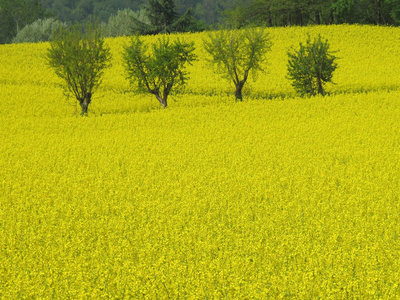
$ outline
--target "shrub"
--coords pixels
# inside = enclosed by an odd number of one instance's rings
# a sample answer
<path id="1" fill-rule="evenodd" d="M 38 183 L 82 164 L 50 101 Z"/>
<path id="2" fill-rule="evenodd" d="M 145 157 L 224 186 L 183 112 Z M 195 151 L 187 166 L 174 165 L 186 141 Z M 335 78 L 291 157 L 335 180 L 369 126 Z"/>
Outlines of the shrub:
<path id="1" fill-rule="evenodd" d="M 327 40 L 323 41 L 321 36 L 320 35 L 312 41 L 309 35 L 305 45 L 301 43 L 299 50 L 293 50 L 288 52 L 288 78 L 292 81 L 292 85 L 299 94 L 304 95 L 315 95 L 318 93 L 323 95 L 325 93 L 323 85 L 328 82 L 332 82 L 333 73 L 337 67 L 337 64 L 335 63 L 336 57 L 329 52 L 329 44 Z"/>
<path id="2" fill-rule="evenodd" d="M 135 28 L 135 24 L 134 19 L 140 20 L 142 22 L 147 22 L 147 18 L 144 15 L 142 10 L 136 12 L 129 9 L 125 9 L 123 10 L 119 10 L 116 15 L 111 16 L 108 21 L 108 22 L 105 26 L 105 35 L 109 37 L 126 36 L 131 35 Z"/>
<path id="3" fill-rule="evenodd" d="M 26 26 L 21 30 L 17 33 L 16 37 L 13 38 L 12 43 L 31 43 L 42 42 L 51 40 L 54 33 L 58 31 L 61 27 L 65 28 L 66 24 L 60 21 L 53 18 L 46 19 L 39 19 L 31 24 Z"/>

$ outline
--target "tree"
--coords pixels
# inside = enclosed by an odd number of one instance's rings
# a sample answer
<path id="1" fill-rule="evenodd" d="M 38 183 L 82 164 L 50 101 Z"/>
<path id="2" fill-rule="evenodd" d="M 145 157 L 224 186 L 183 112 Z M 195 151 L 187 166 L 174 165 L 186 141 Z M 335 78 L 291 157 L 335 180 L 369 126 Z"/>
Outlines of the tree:
<path id="1" fill-rule="evenodd" d="M 194 61 L 197 57 L 193 54 L 194 48 L 194 43 L 185 43 L 178 39 L 171 43 L 167 37 L 160 38 L 157 43 L 152 45 L 152 51 L 148 51 L 148 45 L 144 44 L 138 35 L 131 39 L 131 44 L 125 47 L 123 55 L 128 78 L 132 84 L 136 85 L 138 91 L 146 91 L 154 95 L 160 103 L 163 108 L 167 108 L 167 100 L 170 93 L 175 88 L 184 86 L 188 77 L 185 69 L 185 65 Z"/>
<path id="2" fill-rule="evenodd" d="M 312 41 L 309 35 L 305 45 L 304 46 L 301 42 L 299 50 L 288 51 L 288 78 L 293 81 L 292 84 L 296 91 L 302 95 L 308 94 L 311 95 L 315 95 L 318 93 L 324 95 L 323 85 L 328 82 L 332 82 L 333 73 L 338 66 L 335 62 L 336 58 L 329 50 L 329 44 L 327 40 L 323 41 L 321 36 L 320 35 Z"/>
<path id="3" fill-rule="evenodd" d="M 124 36 L 128 36 L 132 34 L 132 29 L 135 25 L 134 19 L 140 20 L 142 22 L 146 22 L 147 18 L 144 16 L 143 9 L 136 12 L 130 9 L 125 9 L 123 10 L 119 10 L 116 15 L 110 16 L 108 23 L 104 25 L 105 31 L 105 36 L 110 37 Z"/>
<path id="4" fill-rule="evenodd" d="M 237 29 L 247 25 L 276 26 L 296 25 L 345 23 L 374 24 L 399 24 L 400 11 L 399 0 L 250 0 L 235 8 L 224 12 L 225 16 L 225 21 L 229 24 L 234 24 Z"/>
<path id="5" fill-rule="evenodd" d="M 140 6 L 144 4 L 145 0 L 115 0 L 111 1 L 107 0 L 39 0 L 45 9 L 53 11 L 55 16 L 60 20 L 64 22 L 87 22 L 90 18 L 95 19 L 99 22 L 107 22 L 107 21 L 111 15 L 115 15 L 119 10 L 128 9 L 136 10 Z"/>
<path id="6" fill-rule="evenodd" d="M 200 31 L 204 29 L 203 24 L 195 19 L 192 15 L 191 9 L 188 9 L 183 15 L 179 16 L 175 9 L 175 5 L 173 0 L 148 0 L 148 4 L 144 6 L 145 15 L 149 22 L 145 22 L 136 18 L 133 18 L 135 25 L 133 29 L 134 33 L 142 35 L 164 33 L 195 31 Z"/>
<path id="7" fill-rule="evenodd" d="M 54 68 L 56 74 L 65 81 L 67 91 L 71 93 L 78 101 L 81 107 L 81 116 L 85 115 L 88 111 L 88 107 L 91 102 L 93 93 L 101 83 L 101 79 L 104 69 L 110 66 L 110 49 L 105 45 L 98 27 L 88 22 L 85 26 L 84 30 L 78 25 L 72 26 L 65 28 L 61 27 L 59 32 L 55 38 L 51 43 L 46 56 L 47 62 L 50 67 Z"/>
<path id="8" fill-rule="evenodd" d="M 163 28 L 164 32 L 170 26 L 174 23 L 178 16 L 175 10 L 175 5 L 173 0 L 161 0 L 161 3 L 157 0 L 148 0 L 148 5 L 144 6 L 146 11 L 149 19 L 152 25 Z"/>
<path id="9" fill-rule="evenodd" d="M 16 37 L 13 38 L 12 43 L 33 43 L 45 41 L 49 41 L 55 32 L 58 32 L 60 27 L 66 27 L 66 24 L 60 21 L 53 18 L 46 19 L 39 19 L 31 24 L 26 26 L 21 30 L 17 33 Z"/>
<path id="10" fill-rule="evenodd" d="M 389 13 L 391 18 L 393 19 L 393 23 L 399 25 L 400 25 L 400 6 L 398 6 L 398 2 L 395 0 L 388 0 L 384 3 L 386 3 L 389 5 L 390 5 Z"/>
<path id="11" fill-rule="evenodd" d="M 22 28 L 38 19 L 43 18 L 48 15 L 41 6 L 38 0 L 0 0 L 0 43 L 9 43 L 16 35 Z"/>
<path id="12" fill-rule="evenodd" d="M 210 33 L 207 38 L 203 41 L 205 49 L 210 56 L 209 62 L 216 65 L 216 69 L 228 79 L 234 83 L 236 89 L 235 92 L 236 101 L 242 101 L 242 90 L 251 72 L 255 80 L 257 71 L 263 71 L 263 65 L 267 51 L 270 51 L 272 44 L 268 35 L 264 29 L 246 29 L 244 30 L 221 30 Z"/>

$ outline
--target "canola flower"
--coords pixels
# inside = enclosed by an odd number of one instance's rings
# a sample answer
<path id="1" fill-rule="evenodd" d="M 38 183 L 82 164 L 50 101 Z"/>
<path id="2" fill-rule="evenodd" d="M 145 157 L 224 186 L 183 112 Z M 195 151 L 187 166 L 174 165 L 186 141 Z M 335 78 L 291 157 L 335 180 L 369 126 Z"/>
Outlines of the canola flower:
<path id="1" fill-rule="evenodd" d="M 132 93 L 123 73 L 120 50 L 127 39 L 119 38 L 107 40 L 113 51 L 113 67 L 106 73 L 102 89 L 93 100 L 93 113 L 82 119 L 74 99 L 66 99 L 55 75 L 43 63 L 42 56 L 49 44 L 0 45 L 0 298 L 133 299 L 395 299 L 400 297 L 400 151 L 399 28 L 342 25 L 269 29 L 274 45 L 269 58 L 268 73 L 249 84 L 245 103 L 235 103 L 229 84 L 224 81 L 201 59 L 190 67 L 191 77 L 185 92 L 177 95 L 168 110 L 162 111 L 151 97 Z M 305 38 L 308 31 L 326 36 L 340 58 L 334 77 L 335 84 L 327 87 L 328 97 L 296 98 L 286 75 L 286 49 Z M 183 38 L 196 41 L 198 57 L 202 57 L 201 34 L 187 34 Z"/>

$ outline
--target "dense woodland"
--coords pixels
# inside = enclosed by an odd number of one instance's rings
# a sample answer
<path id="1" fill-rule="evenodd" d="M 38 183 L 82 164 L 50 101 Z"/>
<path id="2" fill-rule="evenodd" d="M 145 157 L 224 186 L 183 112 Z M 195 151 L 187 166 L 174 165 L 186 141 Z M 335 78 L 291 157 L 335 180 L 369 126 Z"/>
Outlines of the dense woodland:
<path id="1" fill-rule="evenodd" d="M 111 15 L 116 13 L 119 10 L 127 8 L 137 11 L 148 1 L 144 0 L 115 0 L 111 1 L 105 0 L 38 0 L 44 9 L 51 11 L 53 11 L 58 18 L 63 21 L 81 21 L 87 19 L 91 14 L 101 21 L 106 22 Z M 192 8 L 194 14 L 197 18 L 202 20 L 206 23 L 210 24 L 218 22 L 220 13 L 226 9 L 234 9 L 238 3 L 244 3 L 244 0 L 235 1 L 221 0 L 175 0 L 174 2 L 177 12 L 183 14 L 187 9 Z"/>
<path id="2" fill-rule="evenodd" d="M 62 22 L 84 22 L 90 18 L 106 24 L 110 17 L 116 15 L 120 10 L 128 9 L 140 14 L 149 3 L 163 2 L 173 2 L 174 10 L 177 15 L 185 15 L 189 10 L 191 18 L 195 19 L 205 25 L 196 28 L 210 28 L 222 25 L 238 28 L 255 25 L 262 26 L 286 26 L 295 25 L 352 23 L 386 25 L 400 25 L 400 5 L 399 0 L 253 0 L 249 1 L 241 0 L 168 0 L 115 0 L 111 1 L 105 0 L 0 0 L 0 43 L 10 43 L 19 31 L 36 20 L 52 17 Z"/>

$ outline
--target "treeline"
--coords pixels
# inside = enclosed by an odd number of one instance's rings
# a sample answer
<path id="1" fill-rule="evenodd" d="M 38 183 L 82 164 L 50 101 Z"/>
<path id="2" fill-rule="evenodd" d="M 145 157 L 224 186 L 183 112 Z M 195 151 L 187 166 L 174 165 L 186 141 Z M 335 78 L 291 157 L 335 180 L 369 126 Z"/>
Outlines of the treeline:
<path id="1" fill-rule="evenodd" d="M 233 26 L 239 28 L 247 25 L 274 26 L 281 26 L 319 24 L 340 24 L 344 23 L 353 24 L 400 25 L 400 0 L 254 0 L 240 5 L 235 9 L 226 12 L 226 20 Z"/>
<path id="2" fill-rule="evenodd" d="M 115 0 L 111 1 L 105 0 L 0 0 L 0 43 L 11 43 L 16 36 L 25 26 L 30 25 L 37 20 L 42 20 L 33 26 L 35 29 L 30 28 L 27 33 L 22 33 L 23 37 L 16 40 L 19 41 L 36 41 L 36 39 L 26 39 L 26 35 L 31 34 L 34 30 L 36 37 L 42 37 L 48 35 L 52 28 L 57 27 L 52 23 L 84 23 L 90 19 L 98 22 L 104 25 L 109 23 L 110 19 L 114 24 L 110 25 L 115 27 L 115 23 L 126 22 L 133 15 L 135 19 L 153 26 L 150 19 L 153 17 L 146 14 L 146 6 L 155 6 L 159 3 L 168 6 L 172 1 L 176 16 L 185 16 L 186 20 L 180 23 L 187 28 L 187 31 L 195 31 L 220 22 L 224 11 L 233 9 L 245 0 L 228 1 L 230 0 L 177 0 L 171 1 L 159 0 Z M 147 28 L 150 34 L 155 32 Z M 115 36 L 114 31 L 110 36 Z M 53 21 L 47 21 L 50 17 Z M 116 21 L 117 16 L 121 19 Z M 193 23 L 197 23 L 193 28 Z M 131 25 L 126 23 L 126 27 Z M 140 24 L 136 22 L 137 27 Z M 182 30 L 179 27 L 177 31 Z"/>
<path id="3" fill-rule="evenodd" d="M 364 24 L 381 24 L 400 25 L 400 0 L 249 0 L 175 0 L 174 4 L 178 14 L 183 14 L 190 8 L 195 18 L 202 21 L 206 24 L 215 24 L 223 21 L 236 22 L 240 26 L 257 23 L 267 26 L 275 26 L 321 24 L 355 23 Z M 134 11 L 139 11 L 142 6 L 146 4 L 146 0 L 115 0 L 111 1 L 105 0 L 7 0 L 14 3 L 23 2 L 27 4 L 31 2 L 38 2 L 44 10 L 52 12 L 57 19 L 64 22 L 78 22 L 87 21 L 91 15 L 101 22 L 107 22 L 110 16 L 116 14 L 118 10 L 122 10 L 128 8 Z"/>
<path id="4" fill-rule="evenodd" d="M 62 24 L 71 23 L 83 23 L 90 19 L 99 21 L 111 36 L 137 32 L 141 34 L 155 34 L 159 32 L 178 31 L 195 31 L 217 27 L 221 25 L 237 28 L 249 26 L 281 26 L 319 24 L 336 24 L 349 23 L 385 25 L 400 25 L 400 0 L 249 0 L 140 0 L 0 0 L 0 43 L 7 43 L 24 41 L 29 42 L 49 39 L 51 32 Z M 162 21 L 167 18 L 154 8 L 153 11 L 160 15 L 150 15 L 146 7 L 170 7 L 172 2 L 175 17 L 171 19 L 175 25 L 169 24 L 168 30 L 159 30 Z M 32 25 L 36 20 L 36 23 L 24 32 L 20 33 L 27 25 Z M 132 25 L 132 15 L 136 21 Z M 20 37 L 16 38 L 19 33 Z"/>
<path id="5" fill-rule="evenodd" d="M 139 11 L 143 5 L 148 2 L 145 0 L 115 0 L 111 1 L 107 0 L 38 0 L 44 9 L 54 12 L 55 17 L 64 22 L 80 22 L 87 21 L 89 16 L 92 16 L 101 22 L 107 22 L 109 17 L 116 14 L 118 10 L 129 9 L 135 11 Z M 221 12 L 227 9 L 234 9 L 238 3 L 244 3 L 244 0 L 235 1 L 223 0 L 175 0 L 174 2 L 176 9 L 179 14 L 183 14 L 190 8 L 191 8 L 195 17 L 207 24 L 212 24 L 218 22 L 219 18 Z"/>

